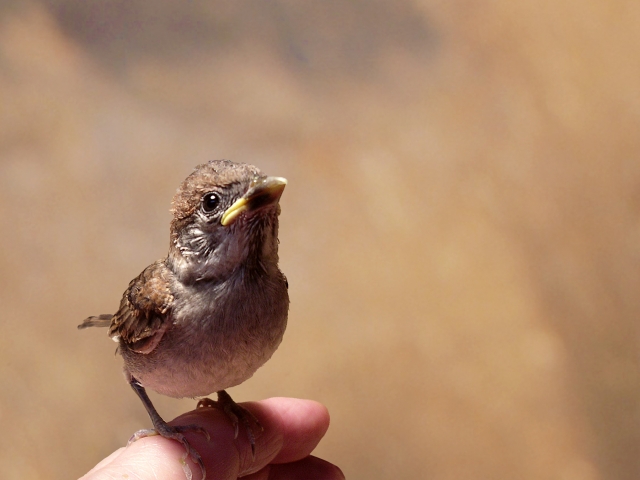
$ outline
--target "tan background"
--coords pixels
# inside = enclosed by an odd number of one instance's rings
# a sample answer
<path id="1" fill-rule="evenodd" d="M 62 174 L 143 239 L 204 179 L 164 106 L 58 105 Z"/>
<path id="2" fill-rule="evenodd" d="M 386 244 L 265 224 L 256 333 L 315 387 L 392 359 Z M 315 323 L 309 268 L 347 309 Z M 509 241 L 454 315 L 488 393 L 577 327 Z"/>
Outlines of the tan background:
<path id="1" fill-rule="evenodd" d="M 126 285 L 144 266 L 167 253 L 170 198 L 194 165 L 217 157 L 249 162 L 290 181 L 282 201 L 281 260 L 291 286 L 290 326 L 282 346 L 269 364 L 231 394 L 239 401 L 283 395 L 317 399 L 330 407 L 332 426 L 316 453 L 341 466 L 349 479 L 640 479 L 640 160 L 640 3 L 634 0 L 357 1 L 111 1 L 56 0 L 46 3 L 5 1 L 0 8 L 0 315 L 0 476 L 4 479 L 65 479 L 78 477 L 150 421 L 120 374 L 120 361 L 104 331 L 77 331 L 74 326 L 88 315 L 113 312 Z M 194 401 L 153 397 L 167 419 L 194 407 Z"/>

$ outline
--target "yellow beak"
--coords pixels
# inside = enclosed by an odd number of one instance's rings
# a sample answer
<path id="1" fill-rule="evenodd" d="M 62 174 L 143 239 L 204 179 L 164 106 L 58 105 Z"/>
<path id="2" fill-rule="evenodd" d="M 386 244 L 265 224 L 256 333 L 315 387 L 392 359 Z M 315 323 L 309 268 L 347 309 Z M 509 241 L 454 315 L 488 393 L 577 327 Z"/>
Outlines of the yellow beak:
<path id="1" fill-rule="evenodd" d="M 273 204 L 278 202 L 287 183 L 287 179 L 280 177 L 263 177 L 254 181 L 245 195 L 232 204 L 224 213 L 221 219 L 221 225 L 226 226 L 232 224 L 238 217 L 242 213 L 246 211 L 254 211 L 265 206 Z"/>

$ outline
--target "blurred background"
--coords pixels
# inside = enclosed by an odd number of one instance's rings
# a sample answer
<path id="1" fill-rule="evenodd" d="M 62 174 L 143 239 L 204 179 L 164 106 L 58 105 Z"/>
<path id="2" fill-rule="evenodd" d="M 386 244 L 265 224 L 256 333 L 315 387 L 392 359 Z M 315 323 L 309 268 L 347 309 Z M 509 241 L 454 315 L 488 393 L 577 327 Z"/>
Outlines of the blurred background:
<path id="1" fill-rule="evenodd" d="M 197 164 L 220 157 L 255 164 L 268 173 L 289 178 L 281 215 L 281 267 L 288 276 L 292 301 L 288 331 L 278 352 L 250 381 L 229 391 L 238 402 L 282 395 L 317 399 L 329 407 L 333 425 L 315 453 L 340 466 L 349 479 L 640 479 L 640 3 L 630 0 L 340 1 L 163 1 L 4 0 L 0 5 L 0 381 L 0 473 L 4 479 L 65 479 L 79 477 L 150 421 L 123 378 L 114 345 L 102 330 L 76 331 L 76 325 L 89 315 L 114 312 L 129 281 L 168 249 L 169 205 L 176 188 Z M 157 407 L 167 420 L 195 407 L 195 402 L 154 396 Z"/>

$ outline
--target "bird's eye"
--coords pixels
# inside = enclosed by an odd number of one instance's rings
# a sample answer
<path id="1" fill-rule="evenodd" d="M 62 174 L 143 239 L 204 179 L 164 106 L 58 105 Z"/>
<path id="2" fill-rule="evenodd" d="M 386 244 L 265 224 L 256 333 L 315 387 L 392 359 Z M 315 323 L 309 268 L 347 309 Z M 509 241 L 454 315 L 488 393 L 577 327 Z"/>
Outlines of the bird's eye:
<path id="1" fill-rule="evenodd" d="M 219 195 L 213 192 L 209 192 L 202 197 L 202 208 L 204 212 L 209 213 L 213 211 L 218 205 L 220 201 Z"/>

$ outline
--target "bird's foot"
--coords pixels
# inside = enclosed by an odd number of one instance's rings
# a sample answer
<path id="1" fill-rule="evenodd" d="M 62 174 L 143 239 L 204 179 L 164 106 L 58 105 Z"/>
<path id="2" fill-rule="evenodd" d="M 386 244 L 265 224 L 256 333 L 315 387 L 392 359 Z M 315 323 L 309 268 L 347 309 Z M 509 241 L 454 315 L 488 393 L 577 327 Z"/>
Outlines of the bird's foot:
<path id="1" fill-rule="evenodd" d="M 210 438 L 209 433 L 202 427 L 194 424 L 179 426 L 170 426 L 162 419 L 156 410 L 147 394 L 145 389 L 140 382 L 127 372 L 129 384 L 139 397 L 148 413 L 155 429 L 147 430 L 141 430 L 135 433 L 129 440 L 128 445 L 141 438 L 154 435 L 159 435 L 165 438 L 178 441 L 182 444 L 185 449 L 185 453 L 182 457 L 181 464 L 187 480 L 192 480 L 193 476 L 190 468 L 186 460 L 190 456 L 193 461 L 199 465 L 202 473 L 202 480 L 206 479 L 206 470 L 200 454 L 193 448 L 183 434 L 185 432 L 195 432 L 203 434 L 209 442 Z"/>
<path id="2" fill-rule="evenodd" d="M 209 442 L 210 438 L 209 433 L 203 428 L 197 425 L 171 426 L 164 422 L 157 424 L 155 429 L 146 429 L 135 432 L 128 442 L 129 445 L 138 440 L 145 437 L 159 435 L 165 438 L 175 440 L 181 443 L 186 450 L 181 460 L 183 470 L 186 476 L 187 480 L 192 480 L 193 476 L 190 468 L 186 461 L 189 456 L 200 467 L 202 474 L 202 480 L 206 479 L 206 470 L 200 455 L 190 444 L 183 433 L 191 431 L 203 434 Z"/>
<path id="3" fill-rule="evenodd" d="M 216 401 L 206 398 L 199 400 L 196 408 L 212 407 L 221 409 L 230 420 L 235 429 L 235 438 L 237 439 L 239 431 L 239 423 L 241 422 L 245 427 L 251 447 L 252 457 L 255 461 L 255 440 L 254 427 L 261 433 L 264 429 L 256 417 L 251 412 L 235 402 L 224 390 L 217 391 L 218 400 Z"/>

